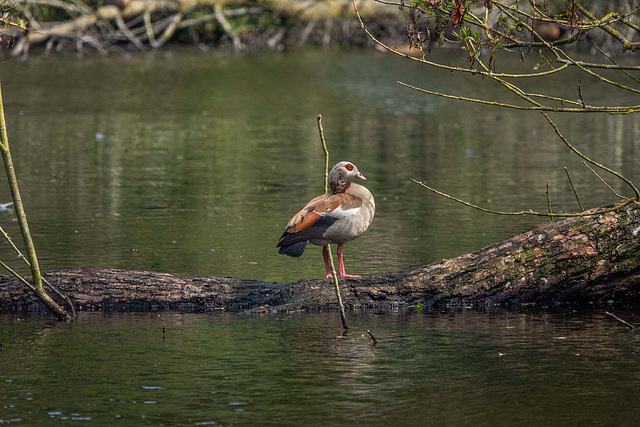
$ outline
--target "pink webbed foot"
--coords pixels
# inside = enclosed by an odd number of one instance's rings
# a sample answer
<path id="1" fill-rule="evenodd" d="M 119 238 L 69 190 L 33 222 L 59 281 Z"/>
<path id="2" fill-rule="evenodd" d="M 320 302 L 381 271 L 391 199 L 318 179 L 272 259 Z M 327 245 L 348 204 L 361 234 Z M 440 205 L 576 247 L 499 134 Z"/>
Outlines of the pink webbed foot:
<path id="1" fill-rule="evenodd" d="M 343 258 L 342 245 L 338 245 L 338 249 L 337 252 L 338 254 L 339 268 L 337 273 L 339 278 L 360 278 L 363 276 L 357 275 L 351 275 L 346 273 L 345 271 Z M 326 279 L 332 279 L 333 277 L 330 266 L 329 255 L 326 246 L 323 249 L 323 256 L 325 264 L 326 272 Z"/>
<path id="2" fill-rule="evenodd" d="M 351 275 L 346 273 L 345 271 L 343 255 L 342 245 L 338 245 L 337 252 L 338 253 L 339 269 L 338 276 L 344 278 L 360 278 L 363 276 L 357 275 Z"/>

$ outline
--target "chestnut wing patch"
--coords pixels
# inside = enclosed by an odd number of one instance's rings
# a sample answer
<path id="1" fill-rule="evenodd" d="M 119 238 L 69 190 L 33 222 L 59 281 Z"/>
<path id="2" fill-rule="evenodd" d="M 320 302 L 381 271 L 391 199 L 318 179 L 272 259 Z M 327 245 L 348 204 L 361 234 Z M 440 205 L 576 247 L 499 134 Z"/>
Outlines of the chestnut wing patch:
<path id="1" fill-rule="evenodd" d="M 304 208 L 291 218 L 283 234 L 276 245 L 280 248 L 280 253 L 292 256 L 300 256 L 303 252 L 308 241 L 322 238 L 327 229 L 336 221 L 346 216 L 357 214 L 362 206 L 362 199 L 353 195 L 344 193 L 319 196 L 311 200 Z"/>
<path id="2" fill-rule="evenodd" d="M 341 218 L 345 216 L 357 214 L 359 212 L 362 205 L 362 199 L 354 195 L 345 193 L 340 193 L 342 194 L 337 194 L 328 199 L 332 201 L 331 206 L 331 210 L 327 212 L 327 215 L 333 217 L 337 218 Z M 332 199 L 337 199 L 333 201 Z"/>

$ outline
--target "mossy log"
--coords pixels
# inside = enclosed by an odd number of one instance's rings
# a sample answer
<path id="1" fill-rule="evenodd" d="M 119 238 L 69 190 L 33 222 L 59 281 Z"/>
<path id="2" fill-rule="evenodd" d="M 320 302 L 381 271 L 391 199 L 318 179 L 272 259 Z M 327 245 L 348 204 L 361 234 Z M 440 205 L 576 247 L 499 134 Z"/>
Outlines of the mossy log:
<path id="1" fill-rule="evenodd" d="M 341 280 L 344 302 L 350 308 L 391 310 L 421 305 L 428 307 L 473 306 L 510 306 L 537 304 L 570 303 L 576 305 L 614 302 L 627 305 L 640 303 L 640 207 L 633 204 L 616 211 L 594 216 L 573 218 L 543 224 L 536 228 L 469 254 L 410 270 L 366 276 L 361 279 Z M 286 310 L 311 310 L 336 308 L 334 289 L 329 280 L 307 280 L 285 284 L 219 277 L 186 276 L 162 273 L 118 270 L 75 269 L 47 273 L 46 278 L 70 296 L 80 310 L 130 311 L 165 310 L 197 311 Z M 4 278 L 0 286 L 0 309 L 11 312 L 44 310 L 38 301 L 16 279 Z"/>

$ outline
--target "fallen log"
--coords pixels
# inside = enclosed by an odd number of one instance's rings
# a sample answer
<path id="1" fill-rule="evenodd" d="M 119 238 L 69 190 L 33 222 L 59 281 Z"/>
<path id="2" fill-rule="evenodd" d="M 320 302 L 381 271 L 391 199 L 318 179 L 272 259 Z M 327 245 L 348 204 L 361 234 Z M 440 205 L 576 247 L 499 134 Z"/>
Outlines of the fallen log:
<path id="1" fill-rule="evenodd" d="M 422 305 L 429 307 L 474 306 L 511 306 L 535 304 L 569 303 L 573 304 L 606 303 L 637 304 L 640 300 L 640 207 L 633 203 L 619 210 L 593 216 L 572 218 L 543 224 L 536 228 L 471 253 L 411 270 L 373 275 L 341 281 L 344 303 L 350 308 L 390 310 Z M 46 278 L 70 296 L 80 310 L 136 311 L 178 310 L 183 311 L 300 310 L 337 309 L 333 287 L 328 280 L 308 280 L 284 284 L 220 277 L 187 276 L 162 273 L 105 269 L 75 269 L 46 273 Z M 45 310 L 37 300 L 16 280 L 8 277 L 0 280 L 0 309 L 6 312 Z"/>

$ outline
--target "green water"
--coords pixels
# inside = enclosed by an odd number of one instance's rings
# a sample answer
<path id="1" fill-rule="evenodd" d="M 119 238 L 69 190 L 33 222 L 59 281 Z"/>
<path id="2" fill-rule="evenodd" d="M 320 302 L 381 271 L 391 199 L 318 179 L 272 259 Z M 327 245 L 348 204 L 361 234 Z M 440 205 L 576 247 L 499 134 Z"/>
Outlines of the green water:
<path id="1" fill-rule="evenodd" d="M 42 319 L 3 318 L 0 333 L 0 422 L 19 421 L 26 426 L 67 420 L 101 425 L 118 421 L 132 424 L 317 425 L 349 425 L 355 423 L 388 425 L 634 425 L 640 415 L 636 394 L 640 381 L 636 367 L 640 338 L 602 314 L 537 314 L 461 312 L 402 315 L 351 315 L 352 332 L 340 339 L 336 313 L 254 317 L 240 315 L 154 314 L 116 315 L 112 317 L 87 313 L 73 325 L 52 324 Z M 374 331 L 378 342 L 374 347 L 365 329 Z M 163 341 L 161 324 L 165 325 L 166 337 Z"/>
<path id="2" fill-rule="evenodd" d="M 278 255 L 275 244 L 289 218 L 322 189 L 322 159 L 315 118 L 321 112 L 333 162 L 347 159 L 358 165 L 376 199 L 377 213 L 369 232 L 345 247 L 347 272 L 364 274 L 410 268 L 472 251 L 527 229 L 541 221 L 531 217 L 505 218 L 480 213 L 431 194 L 410 182 L 411 177 L 494 210 L 546 209 L 546 180 L 556 212 L 575 210 L 576 203 L 563 168 L 569 167 L 583 203 L 590 208 L 616 199 L 560 142 L 540 114 L 496 109 L 427 97 L 397 86 L 397 79 L 443 92 L 515 102 L 488 81 L 431 70 L 374 51 L 316 51 L 230 55 L 195 52 L 170 52 L 78 60 L 61 57 L 3 62 L 1 72 L 9 133 L 23 195 L 43 270 L 83 267 L 121 268 L 290 282 L 325 274 L 319 247 L 310 247 L 299 260 Z M 592 313 L 430 313 L 375 315 L 349 313 L 352 332 L 337 339 L 339 320 L 334 313 L 265 316 L 153 314 L 103 316 L 84 312 L 78 322 L 67 326 L 42 318 L 0 317 L 0 421 L 34 425 L 60 422 L 180 424 L 324 424 L 535 425 L 634 425 L 640 414 L 636 400 L 638 337 L 597 310 Z M 555 116 L 563 132 L 588 155 L 638 181 L 639 115 Z M 589 103 L 634 102 L 608 88 L 583 79 L 582 90 Z M 578 96 L 571 74 L 552 79 L 547 86 L 567 96 Z M 13 210 L 0 211 L 0 223 L 18 240 Z M 503 61 L 505 68 L 527 70 L 534 64 Z M 6 244 L 0 244 L 0 259 L 16 260 Z M 7 185 L 0 185 L 0 202 L 9 201 Z M 457 61 L 450 52 L 437 52 L 443 62 Z M 365 330 L 370 328 L 380 341 L 374 347 Z M 627 191 L 621 184 L 607 177 L 616 191 Z M 629 321 L 637 323 L 636 313 L 622 313 Z"/>
<path id="3" fill-rule="evenodd" d="M 286 282 L 323 276 L 324 268 L 319 247 L 310 247 L 300 260 L 279 255 L 274 246 L 289 218 L 322 190 L 323 159 L 315 118 L 321 112 L 333 163 L 344 159 L 354 162 L 368 179 L 367 185 L 376 197 L 377 214 L 368 233 L 345 247 L 347 271 L 362 274 L 410 268 L 472 251 L 530 228 L 539 219 L 499 217 L 477 212 L 432 194 L 410 182 L 411 177 L 488 208 L 508 210 L 546 209 L 545 185 L 548 178 L 555 211 L 575 210 L 577 206 L 563 168 L 569 166 L 584 205 L 592 207 L 617 200 L 562 144 L 539 113 L 502 110 L 430 97 L 399 87 L 397 79 L 448 93 L 508 100 L 495 85 L 482 79 L 436 71 L 368 50 L 248 54 L 239 56 L 194 52 L 176 52 L 78 60 L 71 58 L 33 59 L 25 63 L 15 60 L 2 64 L 2 78 L 9 133 L 26 206 L 43 270 L 82 267 L 138 269 L 201 275 L 221 275 Z M 561 128 L 582 151 L 633 178 L 637 178 L 638 115 L 557 116 Z M 592 103 L 633 102 L 586 79 L 582 90 Z M 550 90 L 571 96 L 575 89 L 569 75 L 549 81 Z M 20 236 L 10 211 L 0 213 L 0 221 L 13 236 Z M 532 63 L 503 63 L 512 69 L 528 70 Z M 7 245 L 0 245 L 2 259 L 14 259 Z M 6 186 L 0 184 L 0 202 L 10 200 Z M 438 52 L 444 62 L 458 60 L 449 52 Z M 617 191 L 626 191 L 621 183 L 607 177 Z"/>

